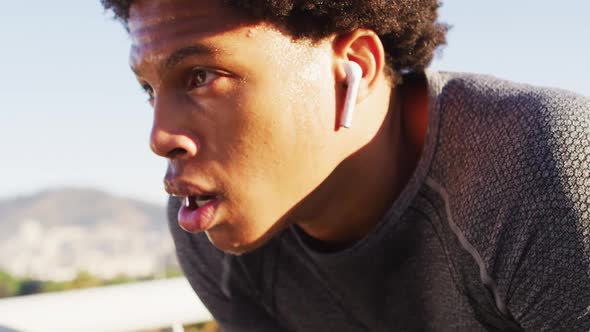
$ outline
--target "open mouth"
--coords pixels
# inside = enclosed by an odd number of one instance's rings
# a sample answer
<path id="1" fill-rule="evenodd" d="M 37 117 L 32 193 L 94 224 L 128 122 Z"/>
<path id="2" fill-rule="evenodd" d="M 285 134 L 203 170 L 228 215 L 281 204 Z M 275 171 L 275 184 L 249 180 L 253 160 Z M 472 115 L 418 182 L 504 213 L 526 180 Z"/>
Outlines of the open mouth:
<path id="1" fill-rule="evenodd" d="M 195 185 L 172 178 L 166 178 L 165 183 L 166 191 L 171 195 L 177 198 L 181 201 L 181 205 L 177 215 L 178 223 L 181 228 L 190 233 L 196 234 L 203 231 L 207 231 L 221 221 L 220 213 L 217 212 L 225 199 L 224 195 L 218 192 L 208 191 Z"/>
<path id="2" fill-rule="evenodd" d="M 216 212 L 220 202 L 220 197 L 216 195 L 191 195 L 182 197 L 182 205 L 178 212 L 178 220 L 180 227 L 191 233 L 197 233 L 203 231 L 205 231 L 214 226 L 216 218 Z"/>
<path id="3" fill-rule="evenodd" d="M 188 196 L 183 199 L 183 205 L 187 208 L 191 210 L 196 210 L 204 206 L 208 203 L 218 198 L 214 195 L 194 195 L 192 196 Z"/>

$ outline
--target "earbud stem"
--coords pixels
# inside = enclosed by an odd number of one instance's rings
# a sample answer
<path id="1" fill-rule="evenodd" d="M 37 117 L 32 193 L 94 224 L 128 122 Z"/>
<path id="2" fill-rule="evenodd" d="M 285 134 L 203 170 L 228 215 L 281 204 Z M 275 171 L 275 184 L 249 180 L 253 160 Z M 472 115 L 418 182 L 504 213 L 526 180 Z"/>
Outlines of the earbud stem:
<path id="1" fill-rule="evenodd" d="M 359 90 L 360 84 L 362 77 L 362 69 L 356 62 L 350 61 L 345 62 L 345 69 L 347 76 L 346 80 L 348 85 L 346 95 L 344 102 L 343 111 L 341 121 L 341 126 L 346 128 L 350 128 L 352 124 L 352 120 L 355 108 Z"/>

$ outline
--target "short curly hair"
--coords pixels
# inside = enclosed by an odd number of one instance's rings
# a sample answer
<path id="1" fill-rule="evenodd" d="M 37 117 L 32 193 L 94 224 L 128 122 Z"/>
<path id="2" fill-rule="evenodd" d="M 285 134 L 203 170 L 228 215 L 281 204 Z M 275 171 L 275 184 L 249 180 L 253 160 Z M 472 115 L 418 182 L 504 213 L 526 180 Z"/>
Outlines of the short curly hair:
<path id="1" fill-rule="evenodd" d="M 303 38 L 314 40 L 320 40 L 331 35 L 349 32 L 359 28 L 367 28 L 376 32 L 384 45 L 388 64 L 395 74 L 422 71 L 431 63 L 436 48 L 446 43 L 446 36 L 449 26 L 437 21 L 437 9 L 441 6 L 437 0 L 270 0 L 222 0 L 229 6 L 239 9 L 258 20 L 272 23 L 284 28 L 296 39 Z M 101 0 L 105 10 L 111 10 L 126 28 L 132 0 Z"/>

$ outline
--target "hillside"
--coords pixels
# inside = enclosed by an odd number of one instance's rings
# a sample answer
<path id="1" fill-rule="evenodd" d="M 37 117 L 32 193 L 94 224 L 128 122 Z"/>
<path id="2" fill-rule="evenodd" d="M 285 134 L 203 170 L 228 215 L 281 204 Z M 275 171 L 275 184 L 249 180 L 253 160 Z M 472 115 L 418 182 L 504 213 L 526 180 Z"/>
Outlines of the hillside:
<path id="1" fill-rule="evenodd" d="M 167 228 L 164 207 L 115 196 L 92 189 L 61 189 L 42 192 L 29 196 L 0 201 L 0 270 L 4 270 L 14 275 L 44 279 L 65 280 L 73 278 L 79 270 L 83 270 L 104 278 L 109 278 L 121 274 L 136 276 L 161 273 L 166 268 L 177 265 L 173 251 L 173 244 Z"/>

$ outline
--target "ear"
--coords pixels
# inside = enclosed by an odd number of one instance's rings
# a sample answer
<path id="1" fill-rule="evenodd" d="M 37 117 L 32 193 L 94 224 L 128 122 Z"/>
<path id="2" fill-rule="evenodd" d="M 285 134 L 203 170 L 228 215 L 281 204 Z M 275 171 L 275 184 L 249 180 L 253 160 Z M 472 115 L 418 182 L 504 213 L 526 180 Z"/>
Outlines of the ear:
<path id="1" fill-rule="evenodd" d="M 383 45 L 379 37 L 374 31 L 366 29 L 358 29 L 349 33 L 337 36 L 334 40 L 333 44 L 335 73 L 336 82 L 342 87 L 346 87 L 346 73 L 343 65 L 345 61 L 352 61 L 357 63 L 361 68 L 363 73 L 357 99 L 357 104 L 363 101 L 373 90 L 377 82 L 385 77 L 385 53 Z"/>

